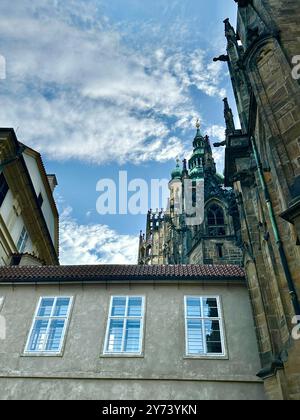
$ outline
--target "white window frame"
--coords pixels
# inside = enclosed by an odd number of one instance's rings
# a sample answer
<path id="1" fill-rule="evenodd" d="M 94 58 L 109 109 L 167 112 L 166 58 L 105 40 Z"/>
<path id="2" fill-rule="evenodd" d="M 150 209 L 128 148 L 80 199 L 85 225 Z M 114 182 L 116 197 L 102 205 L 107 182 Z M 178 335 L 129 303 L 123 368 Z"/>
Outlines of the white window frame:
<path id="1" fill-rule="evenodd" d="M 144 331 L 145 317 L 145 296 L 137 295 L 115 295 L 111 296 L 106 330 L 103 355 L 113 356 L 134 357 L 138 356 L 142 356 L 143 352 Z M 134 319 L 141 319 L 141 331 L 139 345 L 140 352 L 128 352 L 124 351 L 118 352 L 113 352 L 108 350 L 109 335 L 111 320 L 113 319 L 123 319 L 124 321 L 123 331 L 122 338 L 122 349 L 124 349 L 125 340 L 126 334 L 126 328 L 127 320 Z M 142 298 L 141 317 L 133 316 L 135 317 L 121 316 L 111 316 L 112 313 L 113 301 L 116 298 L 126 298 L 125 314 L 129 313 L 128 312 L 128 303 L 130 298 Z"/>
<path id="2" fill-rule="evenodd" d="M 184 297 L 184 305 L 185 327 L 185 353 L 186 357 L 191 358 L 195 358 L 199 359 L 206 358 L 224 358 L 227 356 L 226 349 L 226 344 L 224 330 L 224 318 L 223 313 L 220 296 L 212 295 L 214 296 L 196 295 L 189 295 Z M 194 354 L 189 353 L 188 332 L 188 319 L 194 319 L 201 320 L 202 324 L 203 344 L 205 352 L 204 353 Z M 207 353 L 207 345 L 205 331 L 205 321 L 219 321 L 222 351 L 222 353 Z M 217 299 L 218 312 L 219 316 L 217 317 L 205 317 L 203 309 L 203 299 Z M 196 298 L 201 299 L 201 309 L 202 317 L 193 317 L 187 316 L 187 309 L 188 307 L 187 302 L 189 298 Z"/>
<path id="3" fill-rule="evenodd" d="M 35 356 L 57 356 L 61 355 L 65 344 L 66 337 L 66 333 L 69 325 L 73 303 L 73 296 L 40 296 L 34 315 L 29 333 L 27 339 L 24 352 L 24 355 Z M 41 319 L 48 319 L 48 325 L 46 333 L 46 336 L 48 336 L 49 328 L 51 324 L 51 320 L 56 319 L 61 319 L 65 319 L 65 322 L 59 349 L 55 351 L 43 350 L 34 351 L 28 349 L 36 320 Z M 57 299 L 70 299 L 69 303 L 68 312 L 66 316 L 62 317 L 57 316 L 53 316 L 53 313 L 56 306 Z M 41 317 L 37 315 L 39 311 L 41 303 L 43 299 L 55 299 L 53 304 L 52 309 L 50 316 L 46 317 Z M 44 348 L 47 342 L 45 339 Z"/>
<path id="4" fill-rule="evenodd" d="M 4 296 L 0 296 L 0 313 L 2 309 L 4 305 L 5 296 L 4 298 Z"/>
<path id="5" fill-rule="evenodd" d="M 18 252 L 22 254 L 26 249 L 27 244 L 29 239 L 29 235 L 27 230 L 25 226 L 24 226 L 20 234 L 17 245 Z M 20 242 L 21 240 L 21 244 Z"/>

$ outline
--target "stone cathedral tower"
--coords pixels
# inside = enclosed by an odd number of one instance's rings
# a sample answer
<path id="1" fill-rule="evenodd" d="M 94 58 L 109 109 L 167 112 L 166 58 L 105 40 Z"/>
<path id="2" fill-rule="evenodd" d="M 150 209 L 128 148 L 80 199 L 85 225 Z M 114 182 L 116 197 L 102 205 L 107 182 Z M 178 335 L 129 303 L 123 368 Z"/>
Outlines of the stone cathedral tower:
<path id="1" fill-rule="evenodd" d="M 300 400 L 300 342 L 297 323 L 300 319 L 300 136 L 300 76 L 295 67 L 300 55 L 300 17 L 299 0 L 235 0 L 238 4 L 237 28 L 233 27 L 227 18 L 224 22 L 227 45 L 227 53 L 215 59 L 228 64 L 241 125 L 238 131 L 230 121 L 231 112 L 226 100 L 226 141 L 219 145 L 226 146 L 225 157 L 225 185 L 234 188 L 238 200 L 244 253 L 244 263 L 254 315 L 262 368 L 258 376 L 264 380 L 266 391 L 269 399 Z"/>
<path id="2" fill-rule="evenodd" d="M 234 264 L 241 265 L 242 259 L 242 252 L 240 248 L 240 225 L 234 193 L 229 189 L 223 187 L 223 177 L 216 172 L 216 167 L 213 157 L 209 137 L 201 134 L 199 121 L 197 123 L 197 131 L 193 143 L 193 153 L 188 162 L 184 159 L 182 168 L 179 159 L 175 168 L 172 172 L 169 184 L 170 196 L 167 211 L 155 211 L 149 210 L 147 218 L 146 233 L 140 235 L 139 256 L 139 264 L 146 265 L 175 264 Z M 191 206 L 188 206 L 188 197 L 190 197 Z M 200 216 L 197 218 L 197 210 Z"/>

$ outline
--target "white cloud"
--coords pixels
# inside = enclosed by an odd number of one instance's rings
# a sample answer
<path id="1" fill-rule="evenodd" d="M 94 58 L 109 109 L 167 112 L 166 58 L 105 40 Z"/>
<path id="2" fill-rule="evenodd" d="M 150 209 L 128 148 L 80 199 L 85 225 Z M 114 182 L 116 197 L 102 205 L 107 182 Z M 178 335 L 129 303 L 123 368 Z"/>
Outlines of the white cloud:
<path id="1" fill-rule="evenodd" d="M 219 142 L 223 142 L 225 139 L 225 130 L 226 130 L 224 126 L 217 125 L 213 125 L 207 128 L 209 129 L 205 130 L 207 131 L 207 135 L 212 137 L 214 139 L 218 140 Z"/>
<path id="2" fill-rule="evenodd" d="M 226 95 L 226 90 L 222 88 L 220 89 L 219 85 L 222 74 L 223 67 L 220 62 L 214 62 L 206 63 L 205 58 L 203 51 L 195 51 L 191 58 L 192 78 L 191 77 L 192 82 L 196 85 L 199 90 L 204 92 L 209 96 L 219 96 L 222 100 Z"/>
<path id="3" fill-rule="evenodd" d="M 82 1 L 40 0 L 38 6 L 30 0 L 14 1 L 2 0 L 0 8 L 0 47 L 7 57 L 7 78 L 0 86 L 1 126 L 19 127 L 18 134 L 22 141 L 54 159 L 73 159 L 100 164 L 113 161 L 123 163 L 129 160 L 137 163 L 149 160 L 163 160 L 174 159 L 183 149 L 182 141 L 174 135 L 173 129 L 185 130 L 196 114 L 189 92 L 191 85 L 210 96 L 226 96 L 219 87 L 221 76 L 219 63 L 209 64 L 204 52 L 200 50 L 185 54 L 181 52 L 173 53 L 160 48 L 151 51 L 131 49 L 125 45 L 123 35 L 107 23 L 107 19 L 99 13 L 96 0 Z M 172 125 L 167 122 L 172 118 Z"/>
<path id="4" fill-rule="evenodd" d="M 213 157 L 215 161 L 217 169 L 217 170 L 221 175 L 224 171 L 225 153 L 224 148 L 220 148 L 218 149 L 214 149 L 213 152 Z"/>
<path id="5" fill-rule="evenodd" d="M 130 235 L 121 235 L 107 226 L 99 224 L 87 225 L 79 224 L 72 215 L 72 209 L 67 206 L 61 214 L 60 229 L 60 264 L 65 265 L 120 264 L 136 264 L 138 256 L 138 238 Z"/>
<path id="6" fill-rule="evenodd" d="M 211 137 L 211 141 L 214 142 L 223 142 L 225 139 L 225 126 L 214 125 L 210 126 L 207 130 L 207 134 Z M 224 169 L 225 155 L 225 150 L 222 146 L 218 148 L 213 148 L 213 156 L 216 163 L 217 169 L 219 173 L 223 173 Z"/>
<path id="7" fill-rule="evenodd" d="M 200 49 L 198 49 L 190 53 L 179 52 L 166 58 L 164 65 L 169 71 L 174 73 L 179 81 L 181 86 L 187 87 L 194 86 L 200 91 L 211 97 L 219 97 L 223 99 L 226 95 L 226 89 L 220 88 L 220 84 L 223 77 L 223 67 L 221 63 L 217 62 L 211 62 L 207 56 L 206 52 Z"/>

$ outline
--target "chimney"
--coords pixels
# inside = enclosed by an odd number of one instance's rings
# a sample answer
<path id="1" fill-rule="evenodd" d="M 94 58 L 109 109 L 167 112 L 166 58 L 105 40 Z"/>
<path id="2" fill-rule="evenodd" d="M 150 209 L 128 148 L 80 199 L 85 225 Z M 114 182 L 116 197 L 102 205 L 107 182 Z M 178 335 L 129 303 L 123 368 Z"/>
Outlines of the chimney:
<path id="1" fill-rule="evenodd" d="M 50 186 L 51 192 L 53 193 L 55 189 L 58 184 L 58 182 L 55 174 L 47 174 L 48 181 Z"/>

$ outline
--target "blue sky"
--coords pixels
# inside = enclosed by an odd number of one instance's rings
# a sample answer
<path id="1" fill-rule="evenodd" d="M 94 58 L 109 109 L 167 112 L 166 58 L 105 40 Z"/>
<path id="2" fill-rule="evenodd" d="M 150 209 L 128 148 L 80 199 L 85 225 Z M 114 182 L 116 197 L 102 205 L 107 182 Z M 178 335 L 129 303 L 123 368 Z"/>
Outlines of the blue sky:
<path id="1" fill-rule="evenodd" d="M 99 195 L 96 190 L 97 180 L 104 178 L 118 179 L 119 170 L 127 170 L 129 179 L 142 178 L 148 181 L 153 178 L 168 178 L 176 157 L 184 158 L 190 153 L 196 117 L 201 119 L 202 131 L 210 135 L 212 142 L 223 140 L 224 127 L 222 98 L 228 96 L 233 107 L 233 97 L 226 65 L 212 62 L 212 57 L 225 53 L 224 20 L 228 16 L 235 25 L 237 5 L 231 0 L 208 1 L 204 0 L 93 0 L 0 0 L 0 54 L 5 57 L 7 65 L 7 79 L 0 81 L 0 127 L 14 127 L 20 140 L 42 153 L 48 173 L 57 173 L 59 184 L 56 197 L 61 215 L 61 263 L 136 263 L 138 231 L 145 227 L 145 216 L 100 216 L 96 211 L 96 201 Z M 214 150 L 219 172 L 223 171 L 223 156 L 221 150 Z"/>

